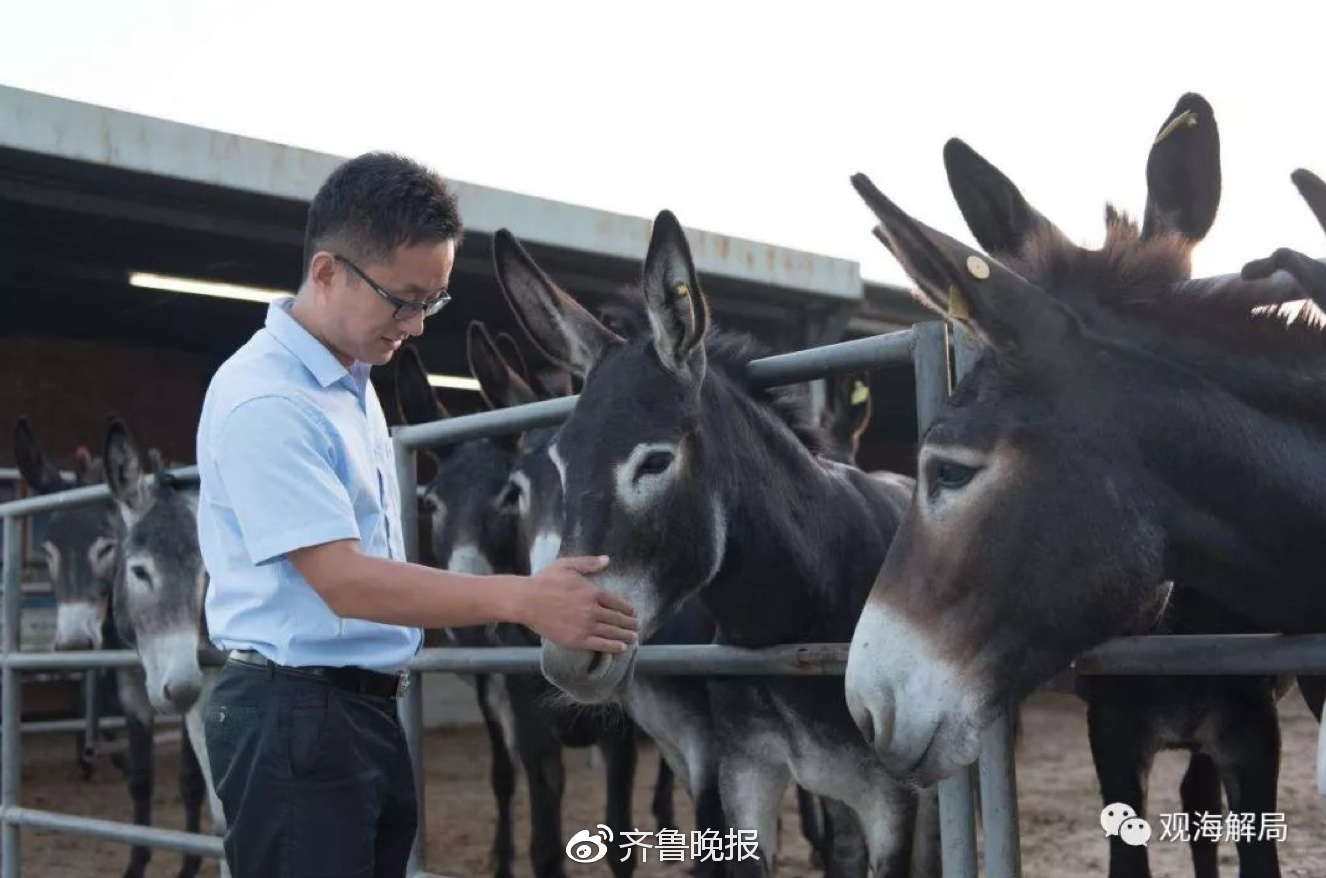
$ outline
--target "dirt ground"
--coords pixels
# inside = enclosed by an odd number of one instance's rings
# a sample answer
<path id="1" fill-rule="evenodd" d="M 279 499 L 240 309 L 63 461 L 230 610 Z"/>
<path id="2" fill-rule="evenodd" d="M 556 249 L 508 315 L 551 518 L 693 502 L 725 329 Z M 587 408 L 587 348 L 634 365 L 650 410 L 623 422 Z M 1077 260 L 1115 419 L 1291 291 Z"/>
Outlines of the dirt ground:
<path id="1" fill-rule="evenodd" d="M 1084 705 L 1071 694 L 1037 694 L 1026 706 L 1018 769 L 1023 871 L 1026 878 L 1106 875 L 1108 848 L 1098 822 L 1101 804 L 1088 751 Z M 476 878 L 489 874 L 488 858 L 494 809 L 487 783 L 487 743 L 477 728 L 431 732 L 427 738 L 429 872 Z M 1279 848 L 1285 878 L 1326 878 L 1326 814 L 1315 794 L 1313 777 L 1316 725 L 1295 691 L 1281 701 L 1284 748 L 1279 807 L 1286 815 L 1287 839 Z M 73 760 L 73 738 L 66 736 L 45 736 L 25 741 L 22 804 L 119 820 L 128 820 L 128 797 L 115 769 L 103 762 L 91 782 L 80 781 Z M 115 844 L 25 829 L 22 836 L 23 875 L 44 878 L 115 878 L 122 873 L 128 850 Z M 602 820 L 603 786 L 584 750 L 568 752 L 564 826 L 567 837 Z M 156 825 L 182 829 L 182 815 L 176 790 L 177 744 L 162 746 L 154 807 Z M 1150 786 L 1152 816 L 1178 810 L 1178 784 L 1186 761 L 1180 753 L 1164 753 L 1157 759 Z M 807 860 L 808 849 L 799 831 L 791 795 L 785 807 L 780 875 L 792 877 L 815 875 Z M 1149 845 L 1153 872 L 1158 877 L 1191 875 L 1187 844 L 1159 840 L 1159 820 L 1153 817 L 1156 834 Z M 641 830 L 655 831 L 649 804 L 657 763 L 652 748 L 642 749 L 637 777 L 634 824 Z M 516 799 L 517 876 L 527 878 L 528 807 L 522 790 Z M 685 864 L 658 864 L 653 853 L 635 872 L 642 878 L 681 878 Z M 148 871 L 152 878 L 170 878 L 178 871 L 179 856 L 158 850 Z M 677 829 L 690 833 L 689 802 L 680 790 L 676 795 Z M 608 875 L 605 861 L 589 865 L 569 864 L 569 877 Z M 1222 873 L 1234 875 L 1237 867 L 1233 845 L 1221 844 Z M 216 876 L 215 865 L 208 863 L 202 875 Z"/>

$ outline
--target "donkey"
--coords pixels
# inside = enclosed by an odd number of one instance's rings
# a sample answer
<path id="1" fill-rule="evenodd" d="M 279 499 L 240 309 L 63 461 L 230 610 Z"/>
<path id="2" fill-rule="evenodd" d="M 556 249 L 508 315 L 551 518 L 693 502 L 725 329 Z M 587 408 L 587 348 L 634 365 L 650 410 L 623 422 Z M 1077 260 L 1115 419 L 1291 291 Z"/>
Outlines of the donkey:
<path id="1" fill-rule="evenodd" d="M 1253 309 L 1255 313 L 1277 315 L 1291 322 L 1300 321 L 1305 325 L 1318 328 L 1326 327 L 1326 269 L 1321 260 L 1314 260 L 1288 248 L 1280 248 L 1268 257 L 1247 263 L 1241 273 L 1241 279 L 1258 282 L 1254 287 L 1264 289 L 1280 280 L 1278 295 L 1265 296 L 1276 302 Z M 1326 182 L 1308 170 L 1299 168 L 1290 177 L 1321 227 L 1326 232 Z M 1326 676 L 1300 677 L 1297 682 L 1309 708 L 1320 722 L 1326 697 Z M 1317 760 L 1317 785 L 1319 794 L 1326 803 L 1326 722 L 1320 726 Z M 1286 292 L 1283 285 L 1287 281 L 1290 289 Z M 1294 298 L 1301 292 L 1303 299 Z"/>
<path id="2" fill-rule="evenodd" d="M 131 644 L 122 637 L 119 617 L 126 611 L 114 601 L 119 549 L 125 530 L 113 500 L 54 511 L 49 521 L 42 546 L 56 601 L 57 627 L 54 648 L 58 650 L 111 649 L 128 648 Z M 154 712 L 141 668 L 116 669 L 115 683 L 126 726 L 128 748 L 121 766 L 126 774 L 136 825 L 150 825 L 154 775 Z M 15 439 L 16 456 L 22 476 L 32 489 L 43 495 L 104 482 L 104 464 L 84 452 L 77 455 L 76 480 L 69 484 L 45 457 L 26 418 L 18 420 Z M 196 829 L 200 824 L 201 803 L 208 784 L 194 749 L 182 746 L 179 785 L 187 826 Z M 142 878 L 152 855 L 151 847 L 133 846 L 124 878 Z M 185 855 L 179 874 L 183 878 L 193 878 L 201 868 L 201 857 Z M 82 769 L 87 777 L 90 764 Z"/>
<path id="3" fill-rule="evenodd" d="M 1076 687 L 1088 705 L 1089 737 L 1104 805 L 1122 801 L 1145 815 L 1147 777 L 1154 754 L 1163 749 L 1185 749 L 1192 755 L 1179 793 L 1188 813 L 1222 813 L 1221 782 L 1230 789 L 1235 811 L 1248 802 L 1274 809 L 1280 752 L 1277 700 L 1292 681 L 1292 677 L 1079 676 Z M 1146 168 L 1150 194 L 1146 214 L 1154 219 L 1146 236 L 1175 235 L 1197 244 L 1215 221 L 1221 186 L 1218 130 L 1210 105 L 1197 94 L 1182 97 L 1161 127 Z M 1013 260 L 1027 243 L 1030 226 L 1004 227 L 990 207 L 999 204 L 1016 216 L 1029 217 L 1037 214 L 1010 179 L 966 145 L 956 140 L 945 149 L 945 161 L 953 193 L 977 240 L 998 260 Z M 1216 634 L 1257 631 L 1247 620 L 1179 582 L 1163 614 L 1148 633 Z M 1147 848 L 1128 845 L 1116 836 L 1110 840 L 1111 876 L 1149 875 Z M 1217 874 L 1215 841 L 1194 833 L 1191 843 L 1195 874 L 1201 878 Z M 1252 854 L 1244 874 L 1278 875 L 1273 842 L 1261 841 L 1264 850 Z M 1037 224 L 1048 231 L 1050 222 L 1041 218 Z"/>
<path id="4" fill-rule="evenodd" d="M 531 865 L 537 878 L 563 878 L 566 838 L 562 834 L 563 747 L 598 746 L 604 757 L 608 788 L 607 823 L 616 839 L 627 840 L 623 833 L 631 827 L 631 793 L 636 763 L 635 728 L 626 718 L 556 707 L 552 687 L 538 676 L 486 674 L 478 680 L 479 704 L 492 744 L 492 781 L 499 811 L 494 853 L 498 878 L 511 875 L 510 801 L 514 790 L 514 757 L 524 766 L 531 804 Z M 431 513 L 433 557 L 446 569 L 470 573 L 529 573 L 528 552 L 521 551 L 516 540 L 516 499 L 507 489 L 519 435 L 465 441 L 445 448 L 437 457 L 437 470 L 423 501 Z M 524 379 L 510 371 L 490 336 L 477 322 L 468 329 L 468 354 L 471 372 L 479 379 L 486 403 L 496 408 L 536 401 L 536 397 Z M 404 354 L 396 370 L 397 394 L 404 420 L 420 424 L 448 417 L 430 388 L 416 351 Z M 466 645 L 527 645 L 532 635 L 517 625 L 451 629 L 452 639 Z M 615 843 L 606 859 L 617 878 L 628 878 L 634 872 L 634 857 L 622 862 Z"/>
<path id="5" fill-rule="evenodd" d="M 745 366 L 757 353 L 751 340 L 709 330 L 707 301 L 699 284 L 684 233 L 673 215 L 665 210 L 656 219 L 640 282 L 650 332 L 626 339 L 605 327 L 547 277 L 508 230 L 495 236 L 495 262 L 500 285 L 526 331 L 547 356 L 585 379 L 578 403 L 549 450 L 563 486 L 566 512 L 560 552 L 594 551 L 614 559 L 597 582 L 635 605 L 643 641 L 657 631 L 688 598 L 696 595 L 717 624 L 716 642 L 749 647 L 847 638 L 897 523 L 894 508 L 874 480 L 852 467 L 823 460 L 806 448 L 821 441 L 800 396 L 753 389 L 745 378 Z M 895 783 L 860 740 L 845 709 L 839 679 L 708 679 L 725 817 L 737 831 L 755 832 L 759 861 L 738 855 L 733 871 L 769 874 L 775 864 L 778 806 L 790 778 L 844 812 L 834 827 L 864 826 L 870 861 L 831 857 L 850 874 L 906 875 L 913 848 L 917 794 Z M 636 650 L 615 657 L 542 644 L 544 675 L 578 702 L 599 703 L 629 692 Z M 925 863 L 920 874 L 936 874 L 937 864 Z"/>
<path id="6" fill-rule="evenodd" d="M 153 483 L 144 478 L 139 450 L 127 427 L 113 416 L 108 424 L 104 456 L 107 478 L 122 524 L 111 603 L 117 640 L 136 651 L 142 663 L 121 677 L 120 698 L 136 722 L 147 728 L 149 741 L 155 714 L 172 711 L 184 717 L 185 746 L 181 748 L 190 779 L 180 778 L 186 808 L 186 831 L 200 831 L 199 799 L 207 793 L 214 834 L 224 833 L 225 820 L 212 780 L 205 744 L 203 718 L 215 674 L 204 674 L 199 663 L 199 649 L 206 643 L 202 623 L 202 603 L 208 581 L 198 546 L 196 524 L 197 492 L 185 489 L 170 476 L 155 448 L 149 452 Z M 186 858 L 186 874 L 197 874 L 197 858 Z M 150 750 L 145 761 L 150 786 Z M 229 875 L 223 860 L 220 874 Z"/>
<path id="7" fill-rule="evenodd" d="M 41 548 L 46 563 L 56 605 L 56 631 L 52 647 L 57 650 L 99 649 L 105 640 L 110 622 L 109 603 L 118 537 L 118 521 L 110 500 L 52 512 Z M 44 456 L 26 418 L 17 419 L 14 446 L 21 476 L 33 492 L 47 494 L 104 483 L 104 468 L 100 459 L 94 460 L 84 446 L 76 449 L 73 481 L 67 480 Z M 86 672 L 84 684 L 98 713 L 112 705 L 114 685 L 111 677 L 95 669 Z M 94 768 L 91 757 L 97 743 L 85 739 L 86 731 L 78 733 L 76 761 L 85 780 L 90 778 Z M 113 762 L 123 769 L 121 754 L 113 755 Z"/>
<path id="8" fill-rule="evenodd" d="M 1326 630 L 1326 592 L 1319 587 L 1314 539 L 1326 524 L 1326 471 L 1317 465 L 1326 431 L 1326 351 L 1317 326 L 1252 313 L 1253 307 L 1311 298 L 1315 292 L 1297 278 L 1188 279 L 1191 248 L 1210 208 L 1157 193 L 1140 228 L 1110 208 L 1104 247 L 1093 251 L 1073 244 L 1025 203 L 982 202 L 992 226 L 1025 238 L 994 260 L 909 217 L 861 174 L 851 182 L 879 222 L 876 232 L 916 283 L 923 304 L 970 329 L 987 349 L 947 402 L 921 442 L 918 489 L 853 636 L 847 671 L 847 703 L 863 735 L 894 775 L 929 784 L 973 762 L 984 727 L 1083 651 L 1121 633 L 1143 631 L 1159 617 L 1173 582 L 1209 597 L 1263 630 L 1306 632 Z M 1190 115 L 1163 129 L 1152 156 L 1158 167 L 1193 128 Z M 1156 175 L 1171 193 L 1181 191 L 1191 164 Z"/>
<path id="9" fill-rule="evenodd" d="M 868 373 L 834 375 L 827 383 L 826 401 L 820 417 L 820 426 L 827 438 L 828 445 L 824 452 L 824 456 L 842 463 L 855 464 L 861 439 L 871 420 L 873 408 Z"/>
<path id="10" fill-rule="evenodd" d="M 713 729 L 708 692 L 702 680 L 690 677 L 651 676 L 635 681 L 621 704 L 634 723 L 656 742 L 660 759 L 652 804 L 653 816 L 660 829 L 676 829 L 672 798 L 675 777 L 681 777 L 695 807 L 695 827 L 722 834 L 726 828 L 718 785 L 716 754 L 711 744 Z M 541 570 L 558 557 L 562 538 L 564 496 L 557 466 L 550 454 L 560 428 L 547 427 L 526 432 L 509 481 L 504 503 L 516 506 L 519 516 L 519 544 L 529 553 L 529 570 Z M 692 600 L 648 639 L 654 645 L 710 643 L 716 635 L 712 619 Z M 817 855 L 822 844 L 812 802 L 806 801 L 802 813 L 803 826 Z M 613 301 L 602 309 L 607 319 L 635 322 L 630 303 Z M 722 860 L 698 859 L 693 862 L 695 875 L 716 878 L 724 873 Z M 492 376 L 483 383 L 519 382 L 509 369 L 507 376 Z M 527 634 L 519 638 L 522 645 L 538 645 L 538 639 Z"/>
<path id="11" fill-rule="evenodd" d="M 659 829 L 676 829 L 671 796 L 675 777 L 680 775 L 695 804 L 697 828 L 721 833 L 725 828 L 713 752 L 709 743 L 712 733 L 707 692 L 702 682 L 690 677 L 650 677 L 634 685 L 623 703 L 630 720 L 656 742 L 659 752 L 659 766 L 652 806 Z M 538 572 L 557 558 L 560 548 L 563 500 L 561 482 L 549 450 L 560 428 L 548 427 L 525 432 L 499 507 L 518 511 L 517 547 L 520 554 L 528 557 L 526 571 Z M 513 406 L 536 400 L 521 372 L 504 361 L 481 324 L 470 342 L 472 350 L 489 352 L 472 358 L 472 368 L 490 405 Z M 714 639 L 714 624 L 702 608 L 692 602 L 649 639 L 652 644 L 708 643 Z M 526 629 L 501 625 L 499 639 L 512 645 L 537 645 L 539 640 Z M 694 864 L 695 875 L 716 878 L 724 873 L 721 861 L 697 860 Z M 570 392 L 572 375 L 557 368 L 550 388 L 560 396 Z M 604 309 L 625 319 L 628 303 L 609 303 Z M 554 692 L 541 677 L 536 684 L 544 701 Z M 524 364 L 517 351 L 511 361 Z M 560 708 L 581 714 L 584 708 Z"/>

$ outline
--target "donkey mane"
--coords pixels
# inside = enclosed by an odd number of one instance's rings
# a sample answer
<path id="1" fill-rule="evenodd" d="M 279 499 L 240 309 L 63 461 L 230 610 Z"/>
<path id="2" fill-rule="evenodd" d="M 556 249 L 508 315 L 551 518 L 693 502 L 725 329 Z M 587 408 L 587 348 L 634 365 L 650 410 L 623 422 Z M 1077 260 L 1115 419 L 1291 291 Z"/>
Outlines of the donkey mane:
<path id="1" fill-rule="evenodd" d="M 704 341 L 708 367 L 720 373 L 749 396 L 756 404 L 766 408 L 776 415 L 811 453 L 817 455 L 827 454 L 830 445 L 827 433 L 813 415 L 810 397 L 800 385 L 765 388 L 751 386 L 745 369 L 753 361 L 771 355 L 773 351 L 748 333 L 720 328 L 711 320 Z M 636 285 L 620 290 L 618 300 L 600 307 L 599 314 L 612 329 L 630 340 L 647 338 L 650 330 L 646 315 L 643 294 Z"/>
<path id="2" fill-rule="evenodd" d="M 705 348 L 710 366 L 725 376 L 736 386 L 742 389 L 758 404 L 766 407 L 780 419 L 812 454 L 827 454 L 828 436 L 813 416 L 809 394 L 799 385 L 766 388 L 751 386 L 746 367 L 753 361 L 769 355 L 773 352 L 750 335 L 711 327 L 706 335 Z"/>
<path id="3" fill-rule="evenodd" d="M 1298 361 L 1311 356 L 1325 367 L 1321 320 L 1313 318 L 1316 310 L 1293 304 L 1255 308 L 1246 298 L 1221 294 L 1222 288 L 1200 281 L 1187 282 L 1190 274 L 1190 244 L 1176 235 L 1164 235 L 1144 240 L 1135 220 L 1107 204 L 1105 241 L 1099 250 L 1080 247 L 1051 230 L 1033 231 L 1018 258 L 1009 260 L 1009 267 L 1090 317 L 1094 310 L 1158 332 L 1170 344 L 1187 341 L 1216 348 L 1228 356 Z"/>
<path id="4" fill-rule="evenodd" d="M 1176 236 L 1164 235 L 1148 240 L 1142 239 L 1137 223 L 1128 214 L 1106 205 L 1106 237 L 1100 249 L 1094 250 L 1073 244 L 1052 229 L 1042 229 L 1031 233 L 1020 257 L 1010 266 L 1024 277 L 1046 289 L 1071 294 L 1074 303 L 1081 301 L 1103 305 L 1163 301 L 1171 284 L 1186 280 L 1190 273 L 1188 243 Z"/>

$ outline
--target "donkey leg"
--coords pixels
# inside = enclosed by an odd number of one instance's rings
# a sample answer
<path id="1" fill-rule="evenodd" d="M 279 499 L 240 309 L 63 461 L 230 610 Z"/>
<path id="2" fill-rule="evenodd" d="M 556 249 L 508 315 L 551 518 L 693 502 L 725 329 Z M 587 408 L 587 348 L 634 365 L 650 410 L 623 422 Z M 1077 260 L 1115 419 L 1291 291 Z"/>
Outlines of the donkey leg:
<path id="1" fill-rule="evenodd" d="M 479 708 L 485 724 L 490 747 L 490 783 L 497 807 L 497 817 L 491 860 L 495 878 L 513 878 L 514 848 L 512 824 L 512 801 L 514 796 L 516 768 L 511 755 L 511 741 L 514 737 L 509 700 L 504 679 L 497 675 L 480 675 L 475 679 Z"/>
<path id="2" fill-rule="evenodd" d="M 1223 803 L 1218 770 L 1215 763 L 1209 755 L 1203 752 L 1194 751 L 1180 786 L 1180 793 L 1183 810 L 1189 814 L 1189 827 L 1197 826 L 1199 813 L 1223 813 Z M 1218 851 L 1216 842 L 1193 833 L 1190 842 L 1191 853 L 1195 878 L 1218 878 Z"/>
<path id="3" fill-rule="evenodd" d="M 674 804 L 675 775 L 667 761 L 660 752 L 658 759 L 657 775 L 652 801 L 652 812 L 655 819 L 656 826 L 660 829 L 676 827 Z"/>
<path id="4" fill-rule="evenodd" d="M 930 795 L 934 798 L 937 813 L 937 795 L 932 789 L 916 791 L 896 782 L 884 772 L 882 764 L 876 763 L 865 770 L 857 782 L 840 788 L 851 796 L 843 799 L 824 798 L 830 819 L 826 823 L 826 838 L 833 838 L 828 847 L 830 867 L 851 876 L 864 874 L 856 863 L 859 856 L 866 855 L 865 865 L 873 870 L 874 878 L 905 878 L 912 874 L 918 827 L 918 800 Z M 936 818 L 934 828 L 937 836 L 938 823 Z"/>
<path id="5" fill-rule="evenodd" d="M 798 784 L 796 791 L 796 797 L 802 833 L 810 845 L 810 863 L 813 868 L 825 869 L 824 851 L 826 843 L 825 832 L 825 823 L 821 816 L 821 801 Z"/>
<path id="6" fill-rule="evenodd" d="M 852 809 L 839 800 L 829 797 L 823 797 L 824 815 L 824 862 L 825 878 L 865 878 L 868 868 L 868 863 L 865 834 L 860 821 Z"/>
<path id="7" fill-rule="evenodd" d="M 917 791 L 918 800 L 913 835 L 912 861 L 911 878 L 923 878 L 941 874 L 942 862 L 940 831 L 938 790 L 936 786 Z"/>
<path id="8" fill-rule="evenodd" d="M 134 716 L 126 716 L 126 731 L 128 746 L 126 778 L 133 809 L 133 820 L 136 825 L 151 826 L 151 803 L 154 784 L 154 756 L 153 727 Z M 133 846 L 131 850 L 130 861 L 124 873 L 124 878 L 143 878 L 152 855 L 151 849 L 145 846 Z"/>
<path id="9" fill-rule="evenodd" d="M 192 731 L 185 727 L 185 736 L 180 751 L 180 759 L 179 790 L 185 815 L 185 832 L 198 833 L 201 827 L 201 803 L 207 788 L 198 757 L 190 741 Z M 178 874 L 179 878 L 195 878 L 201 867 L 201 857 L 197 855 L 185 854 Z"/>
<path id="10" fill-rule="evenodd" d="M 720 763 L 720 793 L 729 825 L 740 834 L 754 832 L 757 846 L 755 859 L 743 855 L 744 851 L 732 851 L 727 858 L 732 876 L 759 876 L 767 878 L 775 873 L 778 842 L 778 820 L 780 808 L 790 777 L 790 769 L 784 764 L 770 764 L 744 753 L 723 754 Z"/>
<path id="11" fill-rule="evenodd" d="M 185 716 L 184 720 L 187 739 L 199 768 L 202 781 L 202 787 L 206 794 L 213 836 L 223 837 L 226 832 L 227 823 L 220 798 L 215 786 L 207 749 L 205 725 L 205 715 L 218 674 L 210 670 L 206 675 L 202 694 Z M 230 878 L 230 869 L 228 863 L 223 856 L 219 861 L 219 878 Z"/>
<path id="12" fill-rule="evenodd" d="M 125 720 L 128 749 L 125 762 L 125 774 L 133 807 L 134 823 L 145 827 L 151 824 L 151 802 L 154 785 L 154 745 L 153 736 L 154 716 L 145 689 L 145 676 L 141 668 L 124 668 L 116 671 L 117 691 Z M 125 878 L 143 878 L 147 865 L 151 858 L 151 849 L 144 846 L 134 846 L 131 850 L 130 861 L 124 873 Z"/>
<path id="13" fill-rule="evenodd" d="M 688 767 L 695 814 L 695 827 L 712 839 L 715 833 L 719 839 L 726 840 L 728 824 L 721 797 L 718 765 L 711 755 L 711 746 L 709 741 L 700 741 L 690 748 Z M 725 852 L 707 849 L 700 853 L 693 866 L 694 878 L 721 878 L 728 874 Z"/>
<path id="14" fill-rule="evenodd" d="M 637 760 L 637 752 L 634 723 L 624 719 L 624 727 L 620 734 L 615 734 L 600 744 L 606 770 L 607 790 L 606 824 L 612 829 L 615 842 L 619 845 L 614 856 L 610 845 L 609 865 L 615 878 L 630 878 L 636 867 L 635 856 L 624 856 L 630 848 L 621 844 L 629 838 L 624 834 L 632 828 L 632 793 Z"/>
<path id="15" fill-rule="evenodd" d="M 1093 759 L 1104 804 L 1122 803 L 1133 808 L 1139 817 L 1145 817 L 1147 781 L 1155 751 L 1155 744 L 1147 726 L 1145 712 L 1130 704 L 1122 687 L 1094 685 L 1088 699 L 1088 732 Z M 1146 846 L 1129 846 L 1117 835 L 1110 837 L 1109 878 L 1151 878 Z"/>
<path id="16" fill-rule="evenodd" d="M 544 735 L 536 735 L 533 740 L 520 740 L 521 757 L 525 768 L 530 801 L 531 841 L 530 856 L 534 878 L 565 878 L 564 865 L 565 855 L 561 824 L 561 807 L 564 785 L 564 771 L 561 746 Z"/>
<path id="17" fill-rule="evenodd" d="M 1297 681 L 1298 687 L 1307 707 L 1320 722 L 1322 718 L 1323 704 L 1326 700 L 1326 677 L 1318 676 L 1298 676 Z"/>
<path id="18" fill-rule="evenodd" d="M 1218 740 L 1212 748 L 1212 755 L 1225 787 L 1230 812 L 1236 814 L 1257 814 L 1252 840 L 1237 841 L 1240 878 L 1280 878 L 1280 871 L 1276 841 L 1256 838 L 1264 814 L 1277 813 L 1277 791 L 1281 746 L 1279 723 L 1275 701 L 1267 689 L 1249 692 L 1221 714 L 1218 723 Z M 1245 687 L 1253 681 L 1237 681 Z"/>

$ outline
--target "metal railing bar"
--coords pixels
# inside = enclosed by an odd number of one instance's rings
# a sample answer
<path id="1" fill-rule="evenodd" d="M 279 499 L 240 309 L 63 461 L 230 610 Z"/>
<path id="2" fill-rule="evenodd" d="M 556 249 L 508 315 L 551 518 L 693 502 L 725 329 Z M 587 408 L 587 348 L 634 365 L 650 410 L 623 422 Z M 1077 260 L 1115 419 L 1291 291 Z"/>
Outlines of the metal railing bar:
<path id="1" fill-rule="evenodd" d="M 222 839 L 217 836 L 121 823 L 114 821 L 28 808 L 15 807 L 6 809 L 0 815 L 6 827 L 29 827 L 79 835 L 127 844 L 176 851 L 181 853 L 220 858 L 224 855 Z"/>

